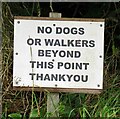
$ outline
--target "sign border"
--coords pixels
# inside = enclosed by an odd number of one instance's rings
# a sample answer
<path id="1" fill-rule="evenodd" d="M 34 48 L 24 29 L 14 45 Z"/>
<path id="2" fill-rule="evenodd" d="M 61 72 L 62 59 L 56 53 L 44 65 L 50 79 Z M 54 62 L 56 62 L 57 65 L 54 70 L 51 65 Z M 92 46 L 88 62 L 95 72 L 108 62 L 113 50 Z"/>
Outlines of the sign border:
<path id="1" fill-rule="evenodd" d="M 76 88 L 68 88 L 70 89 L 64 88 L 47 88 L 43 87 L 45 88 L 37 87 L 25 87 L 21 86 L 23 87 L 17 86 L 13 87 L 14 90 L 28 91 L 32 91 L 34 88 L 34 91 L 38 91 L 41 92 L 39 91 L 50 92 L 62 92 L 75 93 L 81 93 L 94 94 L 99 94 L 104 90 L 102 89 L 90 89 Z"/>
<path id="2" fill-rule="evenodd" d="M 34 91 L 38 91 L 41 92 L 39 91 L 50 92 L 63 92 L 78 93 L 82 93 L 95 94 L 99 94 L 104 90 L 102 89 L 94 89 L 78 88 L 56 88 L 58 87 L 54 88 L 50 88 L 44 87 L 45 88 L 39 87 L 29 87 L 21 86 L 23 87 L 19 86 L 13 86 L 13 90 L 29 91 L 32 91 L 34 88 Z M 51 20 L 66 21 L 82 21 L 86 22 L 84 21 L 97 22 L 105 22 L 105 19 L 99 18 L 54 18 L 50 17 L 52 18 L 48 17 L 38 17 L 22 16 L 14 16 L 14 19 L 18 19 L 31 20 Z M 104 72 L 104 69 L 103 70 Z"/>
<path id="3" fill-rule="evenodd" d="M 14 16 L 14 19 L 19 19 L 32 20 L 52 20 L 65 21 L 85 21 L 98 22 L 104 22 L 105 20 L 106 19 L 98 18 L 54 18 L 50 17 L 52 18 L 48 17 L 37 17 L 23 16 Z"/>

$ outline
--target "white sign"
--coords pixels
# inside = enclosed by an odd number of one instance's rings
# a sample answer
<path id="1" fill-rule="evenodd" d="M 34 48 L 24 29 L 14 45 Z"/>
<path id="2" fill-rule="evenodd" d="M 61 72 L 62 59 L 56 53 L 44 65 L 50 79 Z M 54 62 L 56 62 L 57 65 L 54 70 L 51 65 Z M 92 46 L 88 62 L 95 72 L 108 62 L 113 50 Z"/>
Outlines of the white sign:
<path id="1" fill-rule="evenodd" d="M 71 88 L 94 89 L 103 89 L 103 64 L 104 54 L 103 56 L 104 48 L 104 22 L 92 21 L 80 21 L 60 20 L 56 20 L 44 19 L 40 20 L 18 19 L 14 19 L 14 57 L 13 82 L 13 86 L 28 87 L 32 87 L 32 86 L 36 87 L 63 88 Z"/>

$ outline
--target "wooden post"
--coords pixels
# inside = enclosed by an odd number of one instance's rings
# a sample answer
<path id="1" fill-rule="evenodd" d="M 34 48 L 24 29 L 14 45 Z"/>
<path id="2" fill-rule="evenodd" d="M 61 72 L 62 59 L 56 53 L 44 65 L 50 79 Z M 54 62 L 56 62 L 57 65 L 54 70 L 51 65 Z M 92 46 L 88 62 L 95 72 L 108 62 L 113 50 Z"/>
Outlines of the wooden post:
<path id="1" fill-rule="evenodd" d="M 54 117 L 59 117 L 59 113 L 57 107 L 58 107 L 59 99 L 59 93 L 48 93 L 47 96 L 47 113 L 51 115 L 49 115 L 47 116 Z M 61 18 L 61 13 L 57 13 L 51 12 L 50 14 L 49 12 L 49 17 L 56 18 Z"/>

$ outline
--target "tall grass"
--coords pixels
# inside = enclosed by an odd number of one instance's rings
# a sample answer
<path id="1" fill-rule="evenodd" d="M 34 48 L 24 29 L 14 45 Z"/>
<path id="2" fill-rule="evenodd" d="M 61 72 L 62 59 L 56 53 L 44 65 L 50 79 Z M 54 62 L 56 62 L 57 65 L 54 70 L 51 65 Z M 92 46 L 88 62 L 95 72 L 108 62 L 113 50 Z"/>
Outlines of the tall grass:
<path id="1" fill-rule="evenodd" d="M 78 94 L 64 93 L 60 93 L 60 98 L 59 107 L 58 105 L 57 109 L 59 112 L 60 117 L 76 118 L 80 118 L 85 117 L 83 118 L 98 117 L 102 117 L 119 118 L 120 116 L 120 63 L 120 49 L 117 44 L 116 40 L 120 40 L 120 36 L 117 32 L 120 28 L 120 23 L 116 22 L 117 21 L 113 20 L 118 18 L 115 16 L 111 16 L 116 18 L 112 19 L 106 20 L 107 24 L 105 30 L 105 46 L 106 48 L 104 64 L 104 89 L 102 93 L 98 95 L 88 94 Z M 13 11 L 12 7 L 12 3 L 4 3 L 2 7 L 3 9 L 3 14 L 2 12 L 3 17 L 2 38 L 3 36 L 2 49 L 2 55 L 3 53 L 2 60 L 2 66 L 3 92 L 3 96 L 2 94 L 3 102 L 3 119 L 11 118 L 16 119 L 14 118 L 20 119 L 18 118 L 24 117 L 24 119 L 35 117 L 45 118 L 50 115 L 48 114 L 47 114 L 46 108 L 47 104 L 46 97 L 47 93 L 46 91 L 43 96 L 43 92 L 38 92 L 32 91 L 34 92 L 19 90 L 21 91 L 16 91 L 12 89 L 12 85 L 13 59 L 13 15 L 17 15 L 18 10 L 17 12 L 12 13 L 11 8 Z M 41 13 L 40 8 L 40 4 L 38 3 L 24 3 L 18 4 L 20 3 L 14 3 L 23 12 L 18 13 L 18 15 L 33 15 L 33 14 L 36 9 L 37 13 L 36 13 L 39 17 Z M 119 11 L 116 7 L 115 10 Z M 21 4 L 23 4 L 23 8 L 22 6 Z M 50 6 L 51 8 L 51 3 Z"/>

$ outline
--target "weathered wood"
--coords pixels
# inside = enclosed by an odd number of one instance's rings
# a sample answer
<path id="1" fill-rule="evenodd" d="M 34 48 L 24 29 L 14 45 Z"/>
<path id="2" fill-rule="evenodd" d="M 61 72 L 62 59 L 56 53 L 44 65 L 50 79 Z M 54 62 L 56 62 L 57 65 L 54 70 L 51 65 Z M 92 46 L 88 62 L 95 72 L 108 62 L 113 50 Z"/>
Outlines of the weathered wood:
<path id="1" fill-rule="evenodd" d="M 52 92 L 54 93 L 49 92 L 48 94 L 47 92 L 47 109 L 48 117 L 59 117 L 58 107 L 59 105 L 59 93 Z"/>
<path id="2" fill-rule="evenodd" d="M 59 113 L 57 108 L 59 103 L 59 93 L 51 93 L 51 92 L 47 94 L 47 113 L 51 115 L 49 115 L 47 116 L 54 117 L 59 117 Z M 51 12 L 50 14 L 49 12 L 49 17 L 54 18 L 61 18 L 61 13 L 55 13 Z"/>
<path id="3" fill-rule="evenodd" d="M 15 16 L 14 19 L 24 19 L 28 20 L 26 19 L 31 20 L 52 20 L 65 21 L 84 21 L 97 22 L 104 22 L 105 20 L 106 19 L 93 18 L 59 18 L 45 17 L 29 17 L 19 16 Z M 60 15 L 58 16 L 60 17 Z M 56 13 L 55 12 L 55 14 L 56 14 Z M 54 16 L 55 16 L 55 15 L 54 14 Z"/>
<path id="4" fill-rule="evenodd" d="M 56 13 L 58 12 L 54 13 L 56 12 L 50 12 L 49 15 L 50 18 L 61 18 L 62 16 L 62 14 L 60 13 Z"/>
<path id="5" fill-rule="evenodd" d="M 48 88 L 34 87 L 34 91 L 39 91 L 52 92 L 66 92 L 70 93 L 68 92 L 73 93 L 81 93 L 94 94 L 99 94 L 104 90 L 100 89 L 90 89 L 76 88 Z M 23 87 L 13 87 L 14 90 L 18 90 L 31 91 L 32 89 L 32 87 L 25 87 L 21 86 Z"/>

